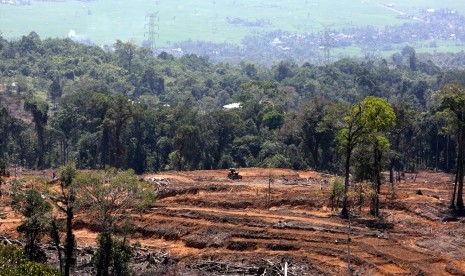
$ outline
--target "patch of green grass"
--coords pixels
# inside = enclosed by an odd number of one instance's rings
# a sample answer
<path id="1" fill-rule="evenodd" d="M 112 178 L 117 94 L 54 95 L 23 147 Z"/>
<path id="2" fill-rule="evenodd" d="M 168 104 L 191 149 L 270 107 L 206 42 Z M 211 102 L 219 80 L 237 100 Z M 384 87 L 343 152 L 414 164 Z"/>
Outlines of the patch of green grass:
<path id="1" fill-rule="evenodd" d="M 350 46 L 352 47 L 337 48 L 333 49 L 331 53 L 331 56 L 336 57 L 345 56 L 349 56 L 354 57 L 363 55 L 363 53 L 362 48 Z"/>
<path id="2" fill-rule="evenodd" d="M 465 43 L 459 41 L 451 40 L 448 40 L 444 41 L 436 41 L 436 47 L 431 47 L 431 43 L 429 42 L 425 42 L 420 45 L 416 48 L 416 51 L 420 53 L 427 52 L 434 52 L 432 51 L 441 52 L 451 52 L 456 53 L 464 50 L 465 48 Z"/>

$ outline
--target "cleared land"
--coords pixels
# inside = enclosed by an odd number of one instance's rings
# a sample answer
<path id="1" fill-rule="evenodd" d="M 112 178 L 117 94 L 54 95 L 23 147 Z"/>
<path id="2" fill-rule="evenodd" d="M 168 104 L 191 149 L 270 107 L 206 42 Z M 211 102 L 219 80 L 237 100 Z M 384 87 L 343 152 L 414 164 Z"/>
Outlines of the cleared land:
<path id="1" fill-rule="evenodd" d="M 233 181 L 226 178 L 227 170 L 168 173 L 144 176 L 160 188 L 159 198 L 156 204 L 141 216 L 135 216 L 137 233 L 132 239 L 140 241 L 145 252 L 159 252 L 139 254 L 135 266 L 141 274 L 160 273 L 175 275 L 256 275 L 266 270 L 280 276 L 286 261 L 289 265 L 289 275 L 344 275 L 346 268 L 348 222 L 339 218 L 337 211 L 331 211 L 328 205 L 332 176 L 309 171 L 254 169 L 242 169 L 239 173 L 244 176 L 243 181 Z M 366 215 L 366 208 L 352 220 L 352 233 L 351 252 L 352 268 L 360 275 L 463 275 L 465 271 L 465 219 L 449 216 L 447 207 L 451 186 L 450 175 L 432 172 L 421 172 L 413 183 L 413 175 L 407 174 L 406 181 L 395 185 L 395 198 L 385 184 L 381 197 L 383 221 L 377 221 Z M 80 213 L 75 224 L 79 247 L 93 246 L 98 228 L 89 218 Z M 15 238 L 19 218 L 6 207 L 0 222 L 0 234 Z M 271 198 L 268 205 L 266 197 L 270 175 L 274 180 L 271 189 Z M 90 257 L 85 255 L 80 261 L 85 263 Z M 417 195 L 419 189 L 423 195 Z"/>
<path id="2" fill-rule="evenodd" d="M 372 25 L 379 26 L 402 24 L 405 20 L 397 19 L 398 12 L 414 14 L 421 8 L 431 8 L 436 9 L 445 8 L 454 9 L 465 15 L 465 2 L 455 0 L 444 0 L 439 2 L 434 0 L 412 0 L 408 1 L 366 0 L 361 1 L 345 0 L 334 0 L 330 1 L 320 0 L 286 0 L 282 1 L 242 0 L 207 1 L 161 0 L 155 1 L 97 0 L 88 2 L 78 1 L 31 1 L 31 6 L 15 6 L 0 4 L 0 31 L 6 38 L 15 38 L 35 30 L 41 37 L 66 37 L 72 29 L 77 36 L 86 37 L 98 44 L 113 44 L 118 38 L 125 41 L 132 40 L 138 44 L 145 40 L 144 33 L 148 31 L 145 27 L 148 22 L 146 18 L 147 13 L 158 12 L 159 22 L 157 45 L 167 47 L 170 43 L 188 40 L 199 40 L 217 42 L 240 43 L 244 36 L 256 33 L 272 31 L 278 29 L 297 33 L 318 32 L 328 25 L 335 28 Z M 230 24 L 238 17 L 242 24 Z M 253 25 L 258 20 L 262 20 L 265 24 Z M 390 10 L 385 7 L 389 4 L 394 4 Z M 248 28 L 244 22 L 252 23 Z"/>

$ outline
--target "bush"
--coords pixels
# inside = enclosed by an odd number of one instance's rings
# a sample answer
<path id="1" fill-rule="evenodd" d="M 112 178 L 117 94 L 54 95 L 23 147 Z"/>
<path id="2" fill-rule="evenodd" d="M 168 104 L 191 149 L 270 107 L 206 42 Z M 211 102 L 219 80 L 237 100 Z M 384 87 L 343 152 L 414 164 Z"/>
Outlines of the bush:
<path id="1" fill-rule="evenodd" d="M 9 245 L 5 245 L 0 242 L 0 276 L 57 276 L 62 275 L 58 271 L 47 266 L 46 265 L 34 262 L 28 260 L 23 250 L 17 246 Z"/>
<path id="2" fill-rule="evenodd" d="M 340 201 L 344 194 L 344 189 L 345 187 L 343 182 L 341 178 L 340 179 L 339 177 L 334 180 L 332 190 L 330 196 L 330 203 L 332 211 L 335 207 L 337 209 L 339 206 Z"/>
<path id="3" fill-rule="evenodd" d="M 223 154 L 218 164 L 218 168 L 224 169 L 228 168 L 235 167 L 235 164 L 233 159 L 230 155 L 226 154 Z"/>
<path id="4" fill-rule="evenodd" d="M 32 261 L 46 262 L 46 257 L 45 252 L 40 248 L 39 244 L 43 235 L 46 233 L 49 221 L 49 213 L 51 212 L 52 208 L 51 204 L 45 201 L 39 191 L 35 190 L 27 190 L 27 192 L 15 194 L 13 198 L 13 208 L 21 213 L 25 218 L 17 228 L 17 231 L 23 235 L 26 240 L 25 251 L 29 259 Z"/>
<path id="5" fill-rule="evenodd" d="M 108 271 L 111 270 L 111 275 L 122 276 L 130 275 L 129 264 L 130 259 L 133 254 L 133 248 L 125 238 L 121 240 L 115 239 L 107 233 L 100 233 L 97 240 L 99 246 L 92 259 L 97 269 L 97 275 L 107 275 Z"/>
<path id="6" fill-rule="evenodd" d="M 262 163 L 262 164 L 264 167 L 273 168 L 289 168 L 291 167 L 291 163 L 290 160 L 283 155 L 281 154 L 276 154 L 271 157 L 265 159 Z"/>

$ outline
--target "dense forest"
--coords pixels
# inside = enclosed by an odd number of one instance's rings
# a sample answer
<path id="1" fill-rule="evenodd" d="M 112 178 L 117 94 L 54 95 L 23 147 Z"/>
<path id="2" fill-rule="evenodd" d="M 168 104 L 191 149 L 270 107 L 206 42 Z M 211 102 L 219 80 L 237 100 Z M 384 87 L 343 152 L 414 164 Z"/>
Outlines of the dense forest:
<path id="1" fill-rule="evenodd" d="M 456 137 L 444 127 L 447 121 L 438 116 L 438 101 L 434 94 L 448 84 L 456 83 L 463 85 L 465 72 L 460 70 L 442 69 L 430 61 L 417 58 L 415 50 L 408 46 L 390 59 L 343 59 L 328 65 L 318 66 L 307 63 L 300 65 L 283 60 L 270 68 L 244 62 L 237 66 L 210 63 L 207 57 L 188 55 L 176 58 L 164 52 L 155 57 L 149 50 L 121 41 L 106 49 L 78 44 L 68 39 L 42 39 L 33 32 L 15 41 L 0 40 L 0 91 L 1 101 L 0 132 L 0 157 L 6 165 L 30 168 L 56 168 L 71 161 L 79 168 L 96 169 L 110 167 L 133 169 L 138 173 L 149 171 L 207 169 L 235 167 L 275 167 L 343 172 L 344 163 L 337 136 L 352 105 L 369 96 L 376 96 L 389 102 L 396 114 L 395 125 L 386 132 L 391 146 L 383 158 L 384 167 L 399 171 L 433 168 L 449 171 L 454 169 L 456 161 Z M 353 167 L 364 166 L 369 162 L 359 150 L 354 152 Z M 240 108 L 223 108 L 230 103 L 239 103 Z"/>

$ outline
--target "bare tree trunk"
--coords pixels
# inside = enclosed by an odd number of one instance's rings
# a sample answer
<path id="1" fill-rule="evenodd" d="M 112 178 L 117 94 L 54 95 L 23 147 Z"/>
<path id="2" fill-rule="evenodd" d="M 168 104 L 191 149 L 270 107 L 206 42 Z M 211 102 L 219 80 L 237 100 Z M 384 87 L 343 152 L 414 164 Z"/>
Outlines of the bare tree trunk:
<path id="1" fill-rule="evenodd" d="M 109 276 L 110 260 L 111 256 L 112 244 L 112 238 L 110 233 L 104 232 L 106 233 L 102 233 L 100 238 L 99 245 L 99 253 L 97 261 L 97 270 L 96 275 L 99 276 Z"/>
<path id="2" fill-rule="evenodd" d="M 463 211 L 464 207 L 463 198 L 463 181 L 464 175 L 463 160 L 464 148 L 463 141 L 460 141 L 458 147 L 459 145 L 459 152 L 460 158 L 458 161 L 458 166 L 459 164 L 458 171 L 458 185 L 456 205 L 459 211 Z M 463 138 L 461 135 L 461 140 L 463 140 Z"/>
<path id="3" fill-rule="evenodd" d="M 450 209 L 455 209 L 455 200 L 457 187 L 458 181 L 458 160 L 459 160 L 457 157 L 457 163 L 455 175 L 454 184 L 453 192 L 451 200 Z"/>
<path id="4" fill-rule="evenodd" d="M 50 229 L 50 236 L 56 248 L 59 262 L 59 265 L 60 273 L 63 273 L 63 261 L 62 254 L 60 246 L 60 240 L 59 231 L 56 218 L 53 218 L 51 222 Z"/>
<path id="5" fill-rule="evenodd" d="M 348 233 L 347 250 L 347 275 L 352 275 L 351 266 L 350 267 L 351 259 L 351 253 L 350 249 L 351 237 L 351 223 L 350 216 L 347 218 L 349 219 L 348 224 Z"/>
<path id="6" fill-rule="evenodd" d="M 456 207 L 458 211 L 463 211 L 463 201 L 462 196 L 463 192 L 464 162 L 464 144 L 463 146 L 464 138 L 464 131 L 460 127 L 457 134 L 457 151 L 456 180 L 454 185 L 453 198 L 451 203 L 451 207 Z M 455 205 L 454 205 L 454 198 L 455 200 Z"/>
<path id="7" fill-rule="evenodd" d="M 73 208 L 72 206 L 68 206 L 66 212 L 67 210 L 66 229 L 66 234 L 65 255 L 65 271 L 64 275 L 69 276 L 70 274 L 71 268 L 74 264 L 74 256 L 75 238 L 73 234 L 72 222 L 74 213 L 73 212 Z"/>
<path id="8" fill-rule="evenodd" d="M 342 210 L 341 215 L 344 218 L 348 218 L 349 214 L 348 205 L 348 198 L 347 196 L 349 187 L 350 169 L 350 161 L 352 150 L 348 145 L 346 153 L 345 170 L 345 185 L 344 189 L 343 206 Z"/>
<path id="9" fill-rule="evenodd" d="M 381 164 L 382 154 L 379 148 L 378 142 L 376 142 L 374 148 L 374 163 L 376 178 L 373 184 L 374 192 L 372 196 L 370 210 L 370 214 L 373 216 L 378 217 L 379 215 L 379 195 L 381 183 Z"/>
<path id="10" fill-rule="evenodd" d="M 451 171 L 450 170 L 449 159 L 449 151 L 450 137 L 451 136 L 447 135 L 446 151 L 446 164 L 447 172 Z"/>
<path id="11" fill-rule="evenodd" d="M 62 253 L 60 247 L 61 246 L 57 246 L 57 252 L 59 261 L 60 273 L 63 273 Z"/>
<path id="12" fill-rule="evenodd" d="M 271 206 L 270 207 L 271 203 L 271 181 L 272 181 L 270 176 L 269 180 L 268 193 L 268 198 L 267 202 L 268 200 L 267 207 L 270 208 Z"/>
<path id="13" fill-rule="evenodd" d="M 439 155 L 439 135 L 436 134 L 436 154 L 435 158 L 436 164 L 434 164 L 435 166 L 434 171 L 438 171 Z"/>
<path id="14" fill-rule="evenodd" d="M 392 157 L 390 161 L 389 172 L 389 179 L 391 184 L 395 183 L 394 182 L 394 165 L 395 159 L 393 158 Z"/>
<path id="15" fill-rule="evenodd" d="M 359 188 L 359 212 L 361 215 L 363 206 L 364 201 L 363 194 L 363 185 L 364 184 L 360 183 Z"/>

